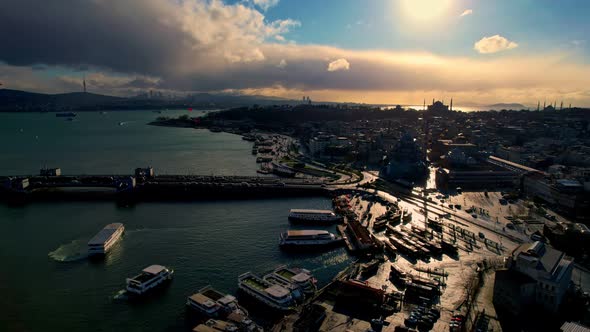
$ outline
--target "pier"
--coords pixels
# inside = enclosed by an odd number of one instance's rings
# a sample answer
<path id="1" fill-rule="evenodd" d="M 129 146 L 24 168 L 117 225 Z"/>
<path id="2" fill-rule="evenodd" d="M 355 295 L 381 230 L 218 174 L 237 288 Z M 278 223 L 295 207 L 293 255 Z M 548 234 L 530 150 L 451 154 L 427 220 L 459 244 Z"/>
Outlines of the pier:
<path id="1" fill-rule="evenodd" d="M 152 168 L 137 168 L 134 175 L 128 174 L 86 175 L 61 175 L 60 169 L 46 170 L 41 170 L 40 175 L 30 175 L 0 176 L 0 200 L 6 202 L 60 201 L 103 200 L 115 200 L 119 199 L 131 202 L 150 201 L 175 201 L 205 199 L 246 199 L 303 196 L 320 196 L 328 194 L 329 190 L 321 181 L 306 179 L 246 176 L 212 176 L 190 175 L 155 175 Z"/>

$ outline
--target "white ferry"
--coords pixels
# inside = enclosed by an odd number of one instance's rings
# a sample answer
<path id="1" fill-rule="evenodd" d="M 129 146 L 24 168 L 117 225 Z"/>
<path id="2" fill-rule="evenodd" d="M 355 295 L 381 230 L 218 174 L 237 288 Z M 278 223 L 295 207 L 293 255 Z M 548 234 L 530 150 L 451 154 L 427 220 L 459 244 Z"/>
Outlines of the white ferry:
<path id="1" fill-rule="evenodd" d="M 338 222 L 341 222 L 343 218 L 330 210 L 323 210 L 301 209 L 291 209 L 289 215 L 289 220 L 295 222 L 300 222 L 315 223 L 326 224 Z"/>
<path id="2" fill-rule="evenodd" d="M 279 246 L 284 247 L 296 248 L 329 246 L 342 243 L 343 238 L 324 230 L 289 230 L 289 231 L 281 233 L 279 240 Z"/>
<path id="3" fill-rule="evenodd" d="M 233 312 L 235 312 L 247 316 L 246 310 L 241 307 L 234 296 L 227 294 L 227 295 L 217 291 L 210 286 L 206 286 L 193 295 L 189 296 L 186 302 L 187 306 L 210 318 L 223 317 Z"/>
<path id="4" fill-rule="evenodd" d="M 259 301 L 274 309 L 281 310 L 290 310 L 294 304 L 294 300 L 289 289 L 276 284 L 273 284 L 258 277 L 249 272 L 238 276 L 238 281 L 239 289 Z"/>
<path id="5" fill-rule="evenodd" d="M 106 254 L 109 250 L 120 238 L 124 231 L 124 225 L 121 223 L 112 223 L 107 225 L 88 242 L 88 255 L 102 255 Z"/>
<path id="6" fill-rule="evenodd" d="M 142 295 L 151 290 L 171 280 L 173 276 L 174 271 L 160 265 L 151 265 L 142 270 L 142 273 L 138 274 L 132 278 L 126 278 L 126 289 L 128 293 L 136 295 Z"/>

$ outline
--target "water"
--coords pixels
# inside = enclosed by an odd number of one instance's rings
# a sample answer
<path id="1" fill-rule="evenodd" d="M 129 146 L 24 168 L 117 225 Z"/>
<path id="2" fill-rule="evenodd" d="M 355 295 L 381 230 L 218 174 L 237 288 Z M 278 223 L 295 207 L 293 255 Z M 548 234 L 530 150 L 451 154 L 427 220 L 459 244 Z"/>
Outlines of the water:
<path id="1" fill-rule="evenodd" d="M 281 252 L 278 247 L 278 234 L 290 227 L 287 218 L 289 208 L 330 208 L 330 201 L 325 198 L 292 198 L 241 201 L 165 203 L 147 203 L 125 208 L 109 202 L 85 202 L 52 204 L 40 203 L 17 208 L 0 205 L 0 331 L 159 331 L 184 329 L 185 297 L 209 283 L 221 291 L 236 293 L 238 275 L 247 271 L 261 273 L 281 264 L 304 267 L 313 271 L 322 286 L 351 261 L 344 249 L 317 254 L 294 255 Z M 57 119 L 51 114 L 0 114 L 0 165 L 1 173 L 35 173 L 41 159 L 65 151 L 56 162 L 67 173 L 130 172 L 139 162 L 152 165 L 169 173 L 182 172 L 225 174 L 249 174 L 257 168 L 250 152 L 251 144 L 234 135 L 189 129 L 152 127 L 143 124 L 159 115 L 153 113 L 125 112 L 102 115 L 98 113 L 79 114 L 79 121 L 67 122 Z M 151 264 L 163 264 L 176 270 L 175 279 L 162 294 L 145 302 L 132 304 L 113 299 L 124 286 L 125 280 Z M 124 222 L 126 234 L 103 261 L 91 261 L 86 258 L 85 243 L 106 224 L 113 222 Z M 29 137 L 33 134 L 45 137 L 43 142 L 36 143 Z M 15 139 L 19 135 L 29 136 L 24 142 Z M 124 127 L 117 124 L 122 121 L 129 121 Z"/>
<path id="2" fill-rule="evenodd" d="M 204 111 L 165 111 L 161 114 L 148 111 L 98 113 L 96 112 L 80 112 L 73 122 L 58 118 L 52 113 L 0 114 L 0 175 L 15 174 L 37 174 L 42 167 L 61 167 L 64 174 L 103 174 L 107 173 L 132 174 L 135 168 L 150 165 L 160 174 L 193 174 L 256 175 L 255 157 L 250 152 L 252 143 L 241 140 L 238 136 L 225 133 L 213 134 L 207 130 L 201 129 L 159 127 L 145 125 L 159 116 L 177 116 L 183 114 L 194 116 L 201 115 Z"/>

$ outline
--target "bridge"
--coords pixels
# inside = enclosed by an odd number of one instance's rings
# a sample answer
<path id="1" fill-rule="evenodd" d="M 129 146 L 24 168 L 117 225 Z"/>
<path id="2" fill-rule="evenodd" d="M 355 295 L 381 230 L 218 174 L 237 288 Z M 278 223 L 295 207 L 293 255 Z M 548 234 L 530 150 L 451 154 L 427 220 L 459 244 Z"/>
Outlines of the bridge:
<path id="1" fill-rule="evenodd" d="M 30 175 L 0 176 L 0 200 L 8 201 L 15 200 L 19 201 L 52 200 L 88 200 L 120 198 L 125 200 L 142 201 L 177 200 L 208 199 L 236 199 L 270 197 L 305 196 L 326 195 L 332 189 L 320 179 L 281 178 L 265 176 L 213 176 L 191 175 L 155 175 L 152 168 L 137 168 L 133 174 L 81 175 L 61 175 L 60 171 L 49 172 L 42 170 L 40 175 Z"/>

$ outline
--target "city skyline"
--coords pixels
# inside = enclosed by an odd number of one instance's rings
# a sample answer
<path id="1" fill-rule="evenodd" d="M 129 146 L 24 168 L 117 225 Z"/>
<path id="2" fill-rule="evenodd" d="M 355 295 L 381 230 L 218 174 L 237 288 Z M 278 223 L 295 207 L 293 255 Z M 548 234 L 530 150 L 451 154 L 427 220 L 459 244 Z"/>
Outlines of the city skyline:
<path id="1" fill-rule="evenodd" d="M 4 48 L 0 55 L 0 81 L 4 88 L 54 93 L 82 90 L 83 75 L 90 92 L 118 95 L 128 95 L 148 89 L 170 92 L 217 92 L 265 95 L 297 99 L 309 95 L 313 100 L 386 104 L 393 103 L 421 105 L 424 99 L 454 99 L 468 104 L 521 103 L 530 106 L 545 102 L 590 107 L 590 66 L 587 61 L 590 49 L 584 35 L 590 26 L 583 18 L 590 5 L 581 1 L 563 1 L 558 4 L 550 1 L 496 1 L 492 3 L 465 0 L 373 1 L 368 4 L 350 0 L 319 3 L 287 0 L 205 1 L 134 0 L 122 3 L 107 1 L 71 3 L 60 1 L 38 3 L 34 1 L 8 1 L 0 16 L 0 41 Z"/>

